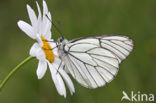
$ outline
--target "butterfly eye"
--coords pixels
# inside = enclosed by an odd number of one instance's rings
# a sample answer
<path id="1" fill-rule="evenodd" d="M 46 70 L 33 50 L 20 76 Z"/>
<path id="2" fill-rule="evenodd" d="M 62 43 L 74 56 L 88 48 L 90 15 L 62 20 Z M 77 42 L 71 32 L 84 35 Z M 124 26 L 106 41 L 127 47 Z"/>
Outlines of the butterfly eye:
<path id="1" fill-rule="evenodd" d="M 65 39 L 63 37 L 60 37 L 59 41 L 61 42 Z"/>

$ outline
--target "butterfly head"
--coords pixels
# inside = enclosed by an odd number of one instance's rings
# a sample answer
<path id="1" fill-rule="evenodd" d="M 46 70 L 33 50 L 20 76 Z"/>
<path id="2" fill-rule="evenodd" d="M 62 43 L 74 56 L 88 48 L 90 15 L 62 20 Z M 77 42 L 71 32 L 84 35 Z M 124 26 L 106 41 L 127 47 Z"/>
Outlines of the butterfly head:
<path id="1" fill-rule="evenodd" d="M 58 45 L 66 44 L 68 42 L 67 39 L 63 38 L 65 37 L 60 37 L 57 42 L 58 42 Z"/>
<path id="2" fill-rule="evenodd" d="M 60 37 L 58 40 L 58 43 L 62 43 L 64 41 L 64 37 Z"/>
<path id="3" fill-rule="evenodd" d="M 64 47 L 68 42 L 68 40 L 63 37 L 60 37 L 57 41 L 57 43 L 58 51 L 60 55 L 64 54 L 64 50 L 63 52 Z"/>

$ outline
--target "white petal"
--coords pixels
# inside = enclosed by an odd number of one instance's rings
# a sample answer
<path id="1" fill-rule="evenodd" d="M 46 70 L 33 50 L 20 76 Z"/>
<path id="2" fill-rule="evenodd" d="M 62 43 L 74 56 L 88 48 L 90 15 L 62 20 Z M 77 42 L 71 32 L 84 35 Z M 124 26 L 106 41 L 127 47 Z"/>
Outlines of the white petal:
<path id="1" fill-rule="evenodd" d="M 37 7 L 39 15 L 38 13 L 38 21 L 37 19 L 38 23 L 37 26 L 38 24 L 37 30 L 39 34 L 41 34 L 41 30 L 42 28 L 41 27 L 42 23 L 41 12 L 38 2 L 36 2 Z"/>
<path id="2" fill-rule="evenodd" d="M 55 86 L 57 90 L 60 95 L 64 95 L 65 98 L 66 96 L 66 91 L 64 83 L 60 75 L 59 74 L 58 72 L 57 74 L 57 70 L 52 66 L 53 65 L 48 62 L 51 73 L 53 81 L 54 81 Z"/>
<path id="3" fill-rule="evenodd" d="M 43 0 L 43 15 L 47 14 L 48 12 L 48 8 L 46 3 L 45 0 Z"/>
<path id="4" fill-rule="evenodd" d="M 37 55 L 36 56 L 38 60 L 42 60 L 45 61 L 46 59 L 46 57 L 44 52 L 40 47 L 37 52 Z"/>
<path id="5" fill-rule="evenodd" d="M 49 43 L 52 48 L 56 47 L 56 44 L 53 39 L 49 39 Z"/>
<path id="6" fill-rule="evenodd" d="M 53 35 L 51 34 L 51 27 L 50 26 L 51 26 L 51 24 L 46 25 L 50 27 L 44 27 L 47 28 L 47 30 L 46 29 L 44 33 L 43 36 L 45 39 L 47 39 L 47 40 L 51 38 L 51 35 Z M 50 29 L 49 29 L 50 28 Z"/>
<path id="7" fill-rule="evenodd" d="M 43 35 L 46 39 L 50 39 L 52 34 L 51 34 L 51 25 L 52 25 L 52 23 L 51 24 L 52 20 L 51 20 L 51 15 L 50 12 L 47 15 L 50 18 L 48 19 L 45 15 L 43 15 L 43 22 L 45 26 L 45 29 L 43 30 Z M 50 19 L 50 20 L 49 19 Z"/>
<path id="8" fill-rule="evenodd" d="M 55 60 L 54 60 L 52 65 L 56 68 L 57 71 L 61 62 L 61 59 L 57 58 L 59 57 L 55 57 Z M 61 66 L 61 68 L 62 68 L 62 67 Z"/>
<path id="9" fill-rule="evenodd" d="M 51 34 L 51 26 L 50 27 L 49 31 L 47 31 L 47 35 L 45 35 L 45 37 L 46 39 L 50 39 L 51 37 L 53 35 Z M 51 24 L 50 24 L 51 25 Z"/>
<path id="10" fill-rule="evenodd" d="M 47 62 L 45 61 L 39 61 L 38 65 L 37 72 L 38 79 L 41 79 L 44 75 L 46 73 L 47 67 Z"/>
<path id="11" fill-rule="evenodd" d="M 41 48 L 43 45 L 43 43 L 39 34 L 36 34 L 36 39 L 38 42 Z"/>
<path id="12" fill-rule="evenodd" d="M 35 55 L 36 57 L 37 52 L 40 47 L 38 43 L 34 43 L 31 48 L 30 51 L 30 53 L 29 54 L 34 57 Z"/>
<path id="13" fill-rule="evenodd" d="M 51 32 L 50 32 L 51 31 L 51 15 L 50 12 L 48 12 L 48 8 L 47 8 L 47 5 L 46 2 L 43 0 L 43 22 L 42 22 L 42 35 L 43 35 L 43 37 L 45 37 L 47 39 L 51 38 Z M 48 19 L 47 16 L 50 18 Z M 46 15 L 48 15 L 46 16 Z M 50 20 L 49 20 L 50 19 Z"/>
<path id="14" fill-rule="evenodd" d="M 31 23 L 33 28 L 36 33 L 37 30 L 37 18 L 35 13 L 33 9 L 28 5 L 27 4 L 27 9 Z"/>
<path id="15" fill-rule="evenodd" d="M 66 72 L 62 69 L 60 67 L 59 71 L 66 83 L 70 91 L 71 95 L 75 92 L 75 89 L 73 84 L 70 78 Z"/>
<path id="16" fill-rule="evenodd" d="M 33 30 L 32 26 L 31 26 L 27 23 L 23 21 L 19 20 L 21 21 L 17 21 L 19 22 L 17 23 L 20 29 L 24 32 L 30 37 L 33 39 L 35 39 L 36 38 L 34 34 L 34 30 Z"/>
<path id="17" fill-rule="evenodd" d="M 32 56 L 36 56 L 37 59 L 41 61 L 46 61 L 46 57 L 44 51 L 43 51 L 38 43 L 34 43 L 30 50 L 30 55 Z"/>

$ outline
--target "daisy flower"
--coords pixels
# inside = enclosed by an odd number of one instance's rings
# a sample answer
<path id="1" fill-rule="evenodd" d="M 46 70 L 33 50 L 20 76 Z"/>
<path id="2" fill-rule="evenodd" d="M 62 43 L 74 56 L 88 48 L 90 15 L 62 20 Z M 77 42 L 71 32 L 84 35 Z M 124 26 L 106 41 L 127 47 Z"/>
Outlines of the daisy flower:
<path id="1" fill-rule="evenodd" d="M 46 71 L 47 71 L 47 65 L 49 66 L 52 78 L 59 94 L 64 96 L 65 97 L 66 97 L 66 93 L 65 84 L 63 83 L 65 82 L 69 89 L 71 94 L 73 94 L 75 91 L 73 84 L 70 78 L 66 72 L 67 71 L 64 71 L 63 67 L 59 67 L 60 63 L 62 63 L 58 55 L 58 50 L 57 52 L 56 44 L 51 37 L 51 15 L 49 11 L 48 10 L 46 2 L 43 0 L 43 14 L 41 14 L 41 11 L 39 6 L 37 2 L 36 1 L 38 11 L 38 15 L 37 17 L 33 9 L 28 5 L 27 4 L 27 9 L 28 13 L 31 23 L 31 25 L 21 20 L 17 23 L 20 29 L 24 32 L 31 38 L 37 41 L 37 42 L 33 44 L 30 50 L 30 55 L 37 58 L 39 60 L 38 64 L 37 73 L 38 79 L 40 79 L 44 76 Z M 47 15 L 49 18 L 49 19 L 45 16 Z M 62 80 L 64 79 L 64 81 Z"/>

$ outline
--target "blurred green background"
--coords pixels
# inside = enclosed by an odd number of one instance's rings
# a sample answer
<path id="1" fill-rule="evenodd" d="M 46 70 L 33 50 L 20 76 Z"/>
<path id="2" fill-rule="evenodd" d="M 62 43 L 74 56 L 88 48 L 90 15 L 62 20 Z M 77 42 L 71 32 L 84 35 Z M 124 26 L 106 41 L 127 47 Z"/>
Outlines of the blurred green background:
<path id="1" fill-rule="evenodd" d="M 121 103 L 122 91 L 126 91 L 129 96 L 131 91 L 145 93 L 150 94 L 148 93 L 156 94 L 156 26 L 156 0 L 46 0 L 49 10 L 52 14 L 54 22 L 61 30 L 66 38 L 70 40 L 76 38 L 83 36 L 87 36 L 103 34 L 122 34 L 128 36 L 133 39 L 135 44 L 134 49 L 130 56 L 120 64 L 120 69 L 118 74 L 114 80 L 106 86 L 96 89 L 90 90 L 81 86 L 73 79 L 76 91 L 72 97 L 67 89 L 67 97 L 66 99 L 58 94 L 51 78 L 49 69 L 43 79 L 38 80 L 36 75 L 37 61 L 36 59 L 30 62 L 23 66 L 20 70 L 16 72 L 13 76 L 7 83 L 3 89 L 0 93 L 0 103 Z M 32 5 L 30 6 L 37 11 L 35 0 L 0 0 L 0 80 L 2 80 L 8 73 L 14 67 L 18 64 L 29 55 L 29 50 L 34 41 L 21 31 L 17 26 L 17 21 L 21 19 L 22 20 L 29 22 L 29 20 L 26 8 L 26 4 Z M 53 37 L 56 41 L 59 35 L 54 28 L 52 29 Z M 42 5 L 42 0 L 38 0 L 39 4 Z M 122 103 L 129 103 L 125 99 Z"/>

